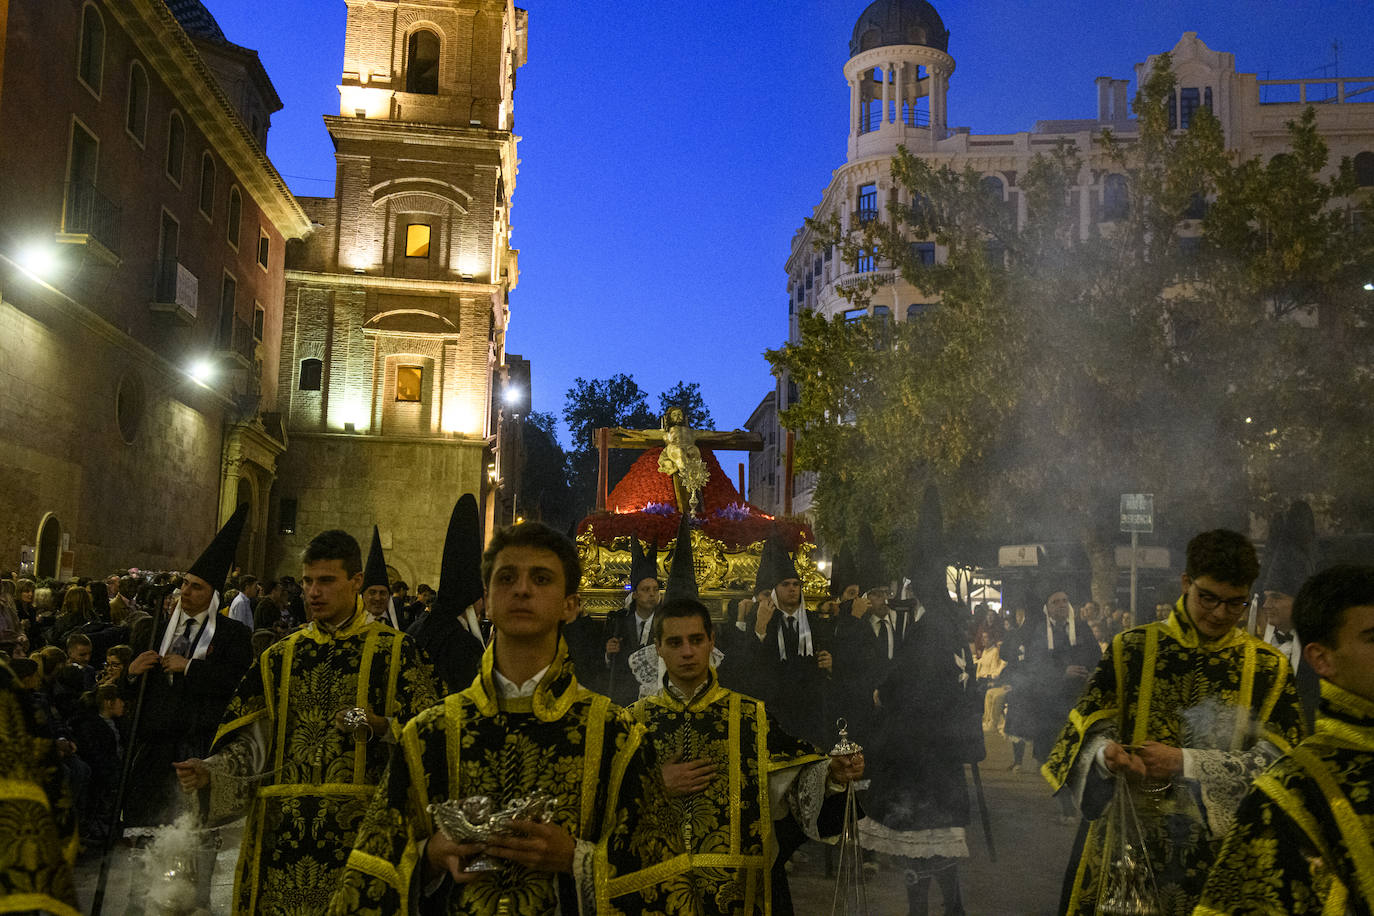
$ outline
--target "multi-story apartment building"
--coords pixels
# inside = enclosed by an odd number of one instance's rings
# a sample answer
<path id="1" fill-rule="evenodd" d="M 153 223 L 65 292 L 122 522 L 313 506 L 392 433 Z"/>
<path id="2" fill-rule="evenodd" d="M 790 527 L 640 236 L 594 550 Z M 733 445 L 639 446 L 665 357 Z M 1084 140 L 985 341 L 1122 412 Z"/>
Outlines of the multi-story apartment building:
<path id="1" fill-rule="evenodd" d="M 0 569 L 31 563 L 37 575 L 100 574 L 121 565 L 184 569 L 237 503 L 253 506 L 238 558 L 245 568 L 258 568 L 263 560 L 268 496 L 285 439 L 276 408 L 286 241 L 308 235 L 311 223 L 268 160 L 265 149 L 270 115 L 282 106 L 255 53 L 228 42 L 199 0 L 10 0 L 0 5 L 0 425 Z"/>
<path id="2" fill-rule="evenodd" d="M 950 93 L 955 67 L 949 34 L 935 8 L 924 0 L 876 0 L 861 13 L 854 27 L 843 72 L 849 86 L 847 159 L 835 172 L 812 216 L 822 220 L 836 215 L 844 232 L 857 228 L 865 221 L 887 219 L 887 205 L 911 206 L 907 193 L 892 179 L 891 163 L 900 145 L 933 164 L 980 171 L 986 190 L 1001 199 L 1012 213 L 1024 218 L 1026 204 L 1016 181 L 1036 156 L 1066 142 L 1075 146 L 1084 164 L 1075 196 L 1085 237 L 1092 222 L 1112 220 L 1125 204 L 1125 180 L 1093 141 L 1107 127 L 1125 141 L 1138 132 L 1129 101 L 1130 80 L 1098 77 L 1098 109 L 1095 119 L 1037 121 L 1031 131 L 987 136 L 953 124 L 958 101 Z M 1205 106 L 1219 118 L 1229 147 L 1242 157 L 1270 158 L 1286 149 L 1287 125 L 1312 104 L 1334 163 L 1351 156 L 1362 189 L 1374 189 L 1374 78 L 1258 79 L 1255 74 L 1236 72 L 1234 54 L 1211 50 L 1192 32 L 1185 33 L 1170 53 L 1178 84 L 1170 111 L 1175 127 L 1186 128 L 1194 112 Z M 906 321 L 937 305 L 890 267 L 865 256 L 846 264 L 833 246 L 817 252 L 812 232 L 804 227 L 794 235 L 786 263 L 789 337 L 796 340 L 800 312 Z M 865 308 L 855 308 L 837 289 L 862 276 L 886 279 Z M 806 471 L 794 476 L 793 512 L 810 512 L 816 477 Z M 913 241 L 913 254 L 928 263 L 941 262 L 947 253 L 935 241 Z M 796 387 L 784 376 L 776 388 L 776 409 L 784 409 L 796 399 Z M 1155 65 L 1153 55 L 1135 66 L 1136 85 Z M 780 451 L 776 459 L 779 476 L 786 456 Z"/>

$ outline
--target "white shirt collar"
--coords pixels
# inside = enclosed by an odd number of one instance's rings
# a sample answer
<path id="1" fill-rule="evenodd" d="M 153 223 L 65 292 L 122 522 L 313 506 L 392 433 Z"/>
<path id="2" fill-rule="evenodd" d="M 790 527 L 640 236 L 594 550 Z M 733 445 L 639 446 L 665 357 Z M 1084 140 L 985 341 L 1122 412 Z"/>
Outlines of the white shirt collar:
<path id="1" fill-rule="evenodd" d="M 551 665 L 551 662 L 523 683 L 518 685 L 494 668 L 492 672 L 494 685 L 501 698 L 510 699 L 533 697 L 537 687 Z"/>

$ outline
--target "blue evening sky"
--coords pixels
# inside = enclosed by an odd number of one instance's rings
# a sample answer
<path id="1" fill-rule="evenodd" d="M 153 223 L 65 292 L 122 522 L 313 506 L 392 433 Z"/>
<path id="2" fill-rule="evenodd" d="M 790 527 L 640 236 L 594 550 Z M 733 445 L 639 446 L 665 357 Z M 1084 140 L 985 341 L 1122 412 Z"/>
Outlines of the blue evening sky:
<path id="1" fill-rule="evenodd" d="M 847 89 L 841 72 L 863 0 L 639 0 L 528 0 L 530 57 L 517 76 L 516 119 L 521 165 L 513 202 L 514 245 L 520 249 L 521 282 L 512 295 L 508 350 L 532 360 L 533 408 L 559 414 L 573 378 L 631 373 L 651 398 L 680 380 L 700 382 L 719 427 L 740 427 L 772 383 L 763 352 L 786 336 L 785 262 L 792 236 L 845 156 Z M 1276 79 L 1339 75 L 1374 77 L 1374 0 L 944 0 L 935 4 L 951 34 L 949 51 L 956 61 L 949 97 L 950 122 L 983 134 L 1029 130 L 1037 119 L 1095 117 L 1095 76 L 1129 77 L 1146 55 L 1171 49 L 1185 31 L 1195 31 L 1210 48 L 1234 53 L 1238 70 Z M 231 41 L 257 49 L 286 107 L 274 117 L 268 152 L 294 192 L 303 195 L 332 195 L 334 155 L 320 116 L 337 113 L 345 12 L 343 0 L 205 0 Z"/>

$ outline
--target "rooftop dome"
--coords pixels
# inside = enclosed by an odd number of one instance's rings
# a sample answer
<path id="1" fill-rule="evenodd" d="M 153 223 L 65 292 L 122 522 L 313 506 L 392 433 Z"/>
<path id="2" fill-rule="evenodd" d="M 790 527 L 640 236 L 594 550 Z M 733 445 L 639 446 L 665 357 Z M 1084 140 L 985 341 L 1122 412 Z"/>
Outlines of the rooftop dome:
<path id="1" fill-rule="evenodd" d="M 900 45 L 916 45 L 930 47 L 947 53 L 949 33 L 933 6 L 925 0 L 874 0 L 857 19 L 850 42 L 850 57 L 878 47 Z"/>
<path id="2" fill-rule="evenodd" d="M 217 22 L 213 16 L 200 0 L 167 0 L 167 5 L 186 33 L 191 36 L 223 43 L 226 39 Z"/>

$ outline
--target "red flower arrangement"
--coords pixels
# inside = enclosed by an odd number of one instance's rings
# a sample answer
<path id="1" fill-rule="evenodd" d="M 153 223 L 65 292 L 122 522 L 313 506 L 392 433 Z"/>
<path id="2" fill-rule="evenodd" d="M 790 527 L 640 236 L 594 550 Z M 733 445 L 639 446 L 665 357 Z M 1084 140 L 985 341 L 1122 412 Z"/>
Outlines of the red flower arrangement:
<path id="1" fill-rule="evenodd" d="M 578 527 L 579 534 L 591 530 L 597 543 L 608 544 L 616 538 L 634 534 L 643 542 L 665 545 L 676 537 L 680 516 L 679 512 L 663 513 L 663 507 L 677 505 L 671 477 L 658 471 L 658 457 L 662 448 L 653 448 L 645 451 L 607 498 L 608 511 L 596 513 L 585 518 Z M 698 516 L 691 523 L 710 537 L 733 549 L 739 549 L 764 540 L 776 530 L 782 537 L 789 552 L 795 551 L 800 543 L 814 541 L 808 525 L 788 520 L 775 519 L 743 500 L 711 450 L 703 448 L 701 454 L 709 472 L 708 482 L 700 496 Z"/>

